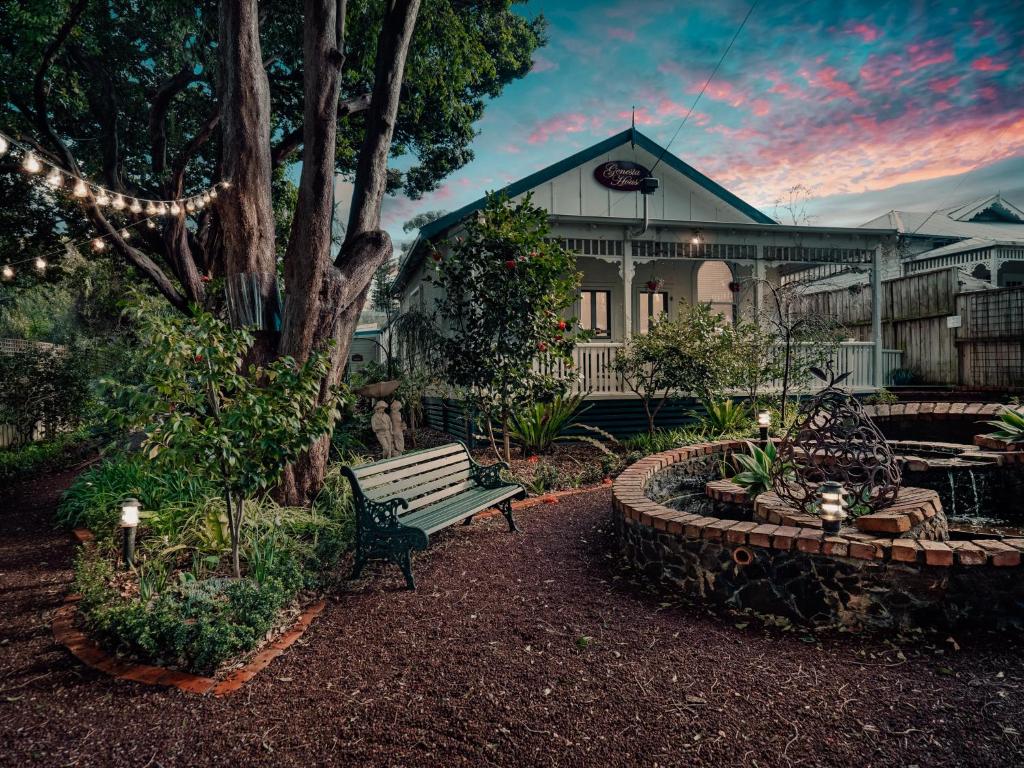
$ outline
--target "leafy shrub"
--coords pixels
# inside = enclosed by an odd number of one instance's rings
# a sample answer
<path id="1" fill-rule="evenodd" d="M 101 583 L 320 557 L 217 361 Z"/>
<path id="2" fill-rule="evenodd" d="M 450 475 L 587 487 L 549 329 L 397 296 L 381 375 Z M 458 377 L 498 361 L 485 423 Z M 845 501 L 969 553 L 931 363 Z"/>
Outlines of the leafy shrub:
<path id="1" fill-rule="evenodd" d="M 44 469 L 58 469 L 71 465 L 82 456 L 82 449 L 88 438 L 88 431 L 82 427 L 73 431 L 60 433 L 54 438 L 32 443 L 18 448 L 0 450 L 0 482 L 7 483 L 39 473 Z"/>
<path id="2" fill-rule="evenodd" d="M 691 410 L 691 415 L 697 419 L 704 432 L 710 436 L 716 437 L 731 433 L 740 432 L 749 426 L 750 420 L 750 411 L 746 405 L 730 399 L 716 400 L 712 399 L 703 401 L 704 414 Z"/>
<path id="3" fill-rule="evenodd" d="M 879 388 L 877 391 L 865 397 L 864 402 L 871 405 L 880 404 L 894 404 L 899 402 L 899 397 L 892 392 L 884 388 Z"/>
<path id="4" fill-rule="evenodd" d="M 988 425 L 996 428 L 995 432 L 991 433 L 992 436 L 1010 443 L 1017 444 L 1024 443 L 1024 413 L 1015 409 L 1007 409 L 998 415 L 996 419 L 983 422 Z"/>
<path id="5" fill-rule="evenodd" d="M 791 466 L 777 467 L 778 458 L 777 446 L 769 441 L 763 448 L 747 441 L 747 454 L 736 453 L 732 456 L 733 460 L 740 470 L 731 480 L 747 490 L 751 498 L 771 489 L 774 473 L 780 471 L 786 474 L 791 473 Z"/>
<path id="6" fill-rule="evenodd" d="M 579 418 L 591 408 L 593 404 L 582 405 L 586 394 L 558 395 L 549 402 L 538 402 L 514 412 L 509 425 L 510 438 L 521 447 L 524 455 L 549 453 L 556 442 L 587 442 L 606 453 L 610 452 L 602 440 L 617 443 L 614 437 L 606 431 L 579 422 Z M 585 430 L 602 438 L 567 433 L 571 430 Z"/>
<path id="7" fill-rule="evenodd" d="M 628 453 L 637 453 L 642 456 L 665 451 L 701 442 L 706 438 L 703 432 L 699 427 L 683 427 L 671 429 L 659 429 L 652 433 L 640 433 L 622 442 Z"/>
<path id="8" fill-rule="evenodd" d="M 529 492 L 535 495 L 540 495 L 548 491 L 556 489 L 562 484 L 563 480 L 562 474 L 554 465 L 547 463 L 540 463 L 537 467 L 531 480 L 525 482 L 524 485 Z"/>

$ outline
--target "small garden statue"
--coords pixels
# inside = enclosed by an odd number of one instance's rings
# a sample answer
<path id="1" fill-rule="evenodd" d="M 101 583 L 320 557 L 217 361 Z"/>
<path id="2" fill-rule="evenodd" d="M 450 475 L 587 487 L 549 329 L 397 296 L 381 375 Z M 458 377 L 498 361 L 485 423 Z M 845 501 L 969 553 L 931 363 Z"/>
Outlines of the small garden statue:
<path id="1" fill-rule="evenodd" d="M 394 449 L 394 444 L 392 420 L 386 412 L 387 404 L 382 400 L 378 400 L 373 407 L 373 415 L 371 418 L 370 425 L 382 448 L 383 454 L 383 458 L 388 458 L 392 457 Z"/>
<path id="2" fill-rule="evenodd" d="M 401 413 L 402 403 L 396 399 L 390 404 L 390 417 L 392 429 L 392 456 L 400 456 L 404 451 L 404 424 Z"/>

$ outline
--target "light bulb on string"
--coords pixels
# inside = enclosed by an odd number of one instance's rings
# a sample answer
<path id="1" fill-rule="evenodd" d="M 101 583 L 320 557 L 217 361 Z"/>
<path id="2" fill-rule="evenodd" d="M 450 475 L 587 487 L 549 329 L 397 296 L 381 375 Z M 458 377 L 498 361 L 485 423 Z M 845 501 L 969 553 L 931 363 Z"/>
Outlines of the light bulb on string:
<path id="1" fill-rule="evenodd" d="M 130 239 L 131 234 L 127 228 L 123 228 L 120 232 L 120 237 L 121 235 L 122 239 L 126 240 Z"/>
<path id="2" fill-rule="evenodd" d="M 72 193 L 74 197 L 79 198 L 83 198 L 87 196 L 88 191 L 85 183 L 79 178 L 74 185 Z"/>
<path id="3" fill-rule="evenodd" d="M 185 207 L 186 211 L 190 213 L 194 211 L 195 207 L 194 203 L 190 200 L 186 203 Z"/>
<path id="4" fill-rule="evenodd" d="M 37 270 L 41 271 L 45 270 L 47 264 L 45 260 L 41 257 L 37 257 L 35 260 L 35 266 Z"/>
<path id="5" fill-rule="evenodd" d="M 92 241 L 92 246 L 94 250 L 98 252 L 102 251 L 107 247 L 105 242 L 102 238 L 98 237 Z"/>
<path id="6" fill-rule="evenodd" d="M 130 211 L 135 214 L 138 214 L 142 212 L 142 208 L 138 200 L 133 199 L 129 208 Z"/>
<path id="7" fill-rule="evenodd" d="M 149 201 L 145 209 L 145 213 L 149 216 L 157 215 L 157 210 L 153 202 Z"/>
<path id="8" fill-rule="evenodd" d="M 14 272 L 13 268 L 9 265 L 5 265 L 2 270 L 3 278 L 10 281 L 14 276 Z"/>
<path id="9" fill-rule="evenodd" d="M 22 165 L 24 170 L 29 173 L 36 173 L 40 171 L 42 166 L 36 157 L 33 152 L 28 152 L 25 157 Z"/>
<path id="10" fill-rule="evenodd" d="M 96 201 L 97 205 L 101 206 L 105 206 L 110 205 L 111 201 L 105 190 L 101 188 L 97 196 Z"/>
<path id="11" fill-rule="evenodd" d="M 9 147 L 8 140 L 0 134 L 0 156 L 5 155 Z M 6 275 L 6 268 L 5 273 Z"/>
<path id="12" fill-rule="evenodd" d="M 148 220 L 147 220 L 146 224 L 149 229 L 155 229 L 157 225 L 156 224 L 152 219 Z"/>
<path id="13" fill-rule="evenodd" d="M 181 209 L 177 202 L 178 201 L 173 201 L 170 207 L 170 214 L 176 216 L 181 213 Z"/>
<path id="14" fill-rule="evenodd" d="M 46 183 L 53 188 L 58 188 L 62 186 L 63 182 L 63 178 L 58 169 L 52 169 L 45 178 Z"/>
<path id="15" fill-rule="evenodd" d="M 111 203 L 113 208 L 116 210 L 120 210 L 124 209 L 125 205 L 124 198 L 120 194 L 116 194 L 113 198 Z"/>
<path id="16" fill-rule="evenodd" d="M 231 182 L 227 180 L 225 180 L 221 182 L 221 186 L 225 189 L 229 189 L 231 186 Z"/>
<path id="17" fill-rule="evenodd" d="M 210 191 L 209 195 L 211 200 L 216 199 L 217 195 L 216 189 Z"/>

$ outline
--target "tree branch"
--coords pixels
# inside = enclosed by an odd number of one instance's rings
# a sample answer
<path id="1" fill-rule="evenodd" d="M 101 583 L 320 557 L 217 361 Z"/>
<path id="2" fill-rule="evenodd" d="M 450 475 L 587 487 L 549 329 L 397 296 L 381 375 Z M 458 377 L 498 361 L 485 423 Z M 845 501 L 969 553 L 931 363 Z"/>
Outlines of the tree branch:
<path id="1" fill-rule="evenodd" d="M 272 164 L 275 168 L 280 166 L 294 152 L 302 145 L 304 126 L 300 125 L 293 130 L 286 134 L 272 150 Z M 340 102 L 338 108 L 338 118 L 342 119 L 346 117 L 366 110 L 370 107 L 372 94 L 368 93 Z"/>
<path id="2" fill-rule="evenodd" d="M 194 67 L 186 64 L 177 73 L 166 80 L 155 93 L 153 97 L 149 120 L 149 127 L 151 139 L 151 160 L 152 168 L 155 173 L 161 173 L 166 167 L 166 120 L 168 109 L 173 98 L 190 84 L 200 78 L 194 73 Z"/>
<path id="3" fill-rule="evenodd" d="M 37 125 L 61 156 L 68 169 L 80 175 L 80 171 L 73 155 L 51 126 L 47 102 L 46 76 L 56 56 L 72 32 L 89 0 L 77 0 L 71 8 L 65 21 L 58 31 L 54 39 L 45 50 L 34 79 L 34 87 L 35 117 Z"/>

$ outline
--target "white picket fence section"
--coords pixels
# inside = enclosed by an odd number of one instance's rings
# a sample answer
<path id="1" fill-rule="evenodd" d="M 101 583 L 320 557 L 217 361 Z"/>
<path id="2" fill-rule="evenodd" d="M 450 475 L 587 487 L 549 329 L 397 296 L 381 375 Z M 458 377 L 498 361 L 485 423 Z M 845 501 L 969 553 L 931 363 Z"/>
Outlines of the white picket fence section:
<path id="1" fill-rule="evenodd" d="M 599 396 L 632 396 L 632 392 L 614 369 L 614 362 L 623 344 L 616 342 L 578 344 L 573 352 L 575 374 L 571 389 L 575 392 L 587 392 Z M 873 342 L 843 342 L 833 348 L 833 369 L 839 373 L 849 371 L 851 375 L 843 382 L 843 386 L 855 390 L 873 390 Z M 902 352 L 898 350 L 883 350 L 883 381 L 890 383 L 892 371 L 901 367 Z M 535 363 L 535 370 L 555 373 L 562 377 L 567 375 L 561 363 L 553 363 L 549 360 L 538 359 Z M 800 345 L 807 354 L 813 354 L 812 344 Z M 815 379 L 810 391 L 820 389 L 819 384 Z M 781 382 L 776 382 L 774 389 L 781 388 Z M 779 355 L 784 353 L 780 344 Z"/>

